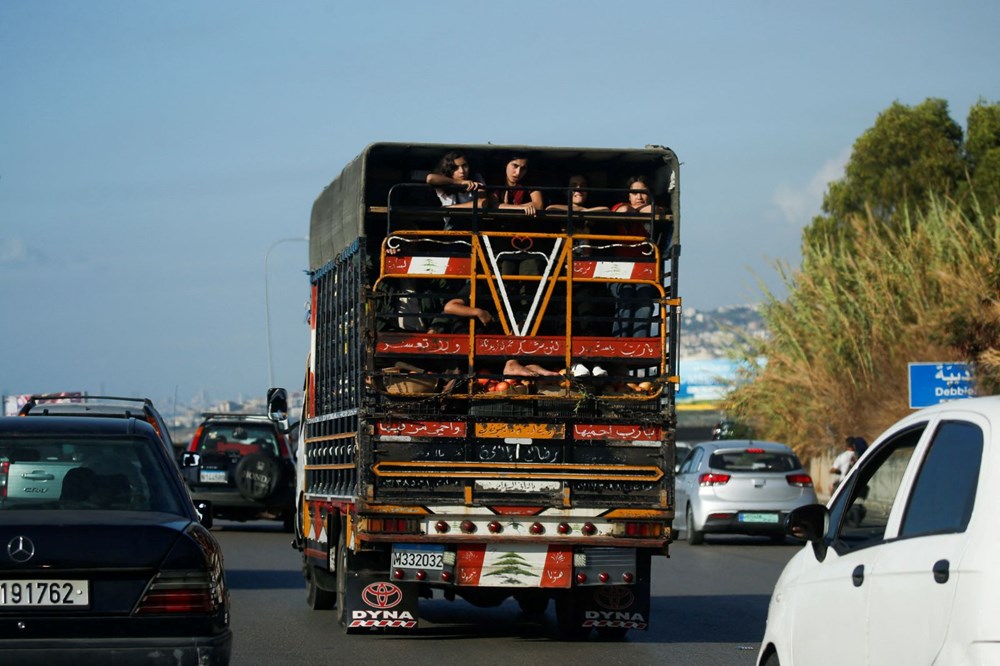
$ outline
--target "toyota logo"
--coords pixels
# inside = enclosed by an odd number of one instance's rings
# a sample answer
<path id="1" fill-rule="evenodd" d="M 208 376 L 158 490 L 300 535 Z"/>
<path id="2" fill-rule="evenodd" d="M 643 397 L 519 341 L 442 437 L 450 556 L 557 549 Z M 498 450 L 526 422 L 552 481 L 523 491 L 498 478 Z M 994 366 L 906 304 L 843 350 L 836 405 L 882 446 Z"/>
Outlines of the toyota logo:
<path id="1" fill-rule="evenodd" d="M 362 592 L 362 599 L 368 606 L 380 609 L 389 609 L 399 604 L 402 600 L 403 595 L 399 587 L 391 583 L 385 582 L 379 582 L 368 585 Z"/>
<path id="2" fill-rule="evenodd" d="M 28 537 L 22 536 L 17 536 L 10 540 L 7 546 L 7 551 L 8 555 L 13 562 L 24 563 L 31 559 L 35 553 L 35 547 L 32 541 Z"/>

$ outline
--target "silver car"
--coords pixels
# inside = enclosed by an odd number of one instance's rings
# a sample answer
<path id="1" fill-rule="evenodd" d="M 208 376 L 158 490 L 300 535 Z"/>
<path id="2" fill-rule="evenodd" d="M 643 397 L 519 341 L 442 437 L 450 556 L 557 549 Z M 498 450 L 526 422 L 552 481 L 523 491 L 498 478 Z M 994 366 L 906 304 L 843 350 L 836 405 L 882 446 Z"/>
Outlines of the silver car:
<path id="1" fill-rule="evenodd" d="M 684 531 L 690 544 L 702 544 L 705 533 L 726 533 L 770 536 L 775 543 L 783 543 L 785 536 L 785 518 L 792 509 L 817 502 L 812 480 L 790 447 L 780 443 L 751 440 L 724 440 L 699 443 L 694 446 L 681 465 L 676 477 L 676 510 L 675 527 Z"/>

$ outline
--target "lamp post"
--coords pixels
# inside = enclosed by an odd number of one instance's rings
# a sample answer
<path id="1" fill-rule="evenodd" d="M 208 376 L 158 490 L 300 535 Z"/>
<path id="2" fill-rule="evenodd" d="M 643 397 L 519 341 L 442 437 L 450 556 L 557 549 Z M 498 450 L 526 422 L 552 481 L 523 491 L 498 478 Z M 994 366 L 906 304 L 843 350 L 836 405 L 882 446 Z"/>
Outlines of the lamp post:
<path id="1" fill-rule="evenodd" d="M 269 300 L 269 282 L 268 275 L 269 259 L 271 251 L 277 246 L 283 243 L 292 242 L 308 242 L 309 237 L 293 237 L 280 239 L 273 242 L 265 253 L 264 264 L 265 300 L 266 322 L 266 334 L 268 361 L 268 388 L 273 387 L 274 383 L 273 376 L 273 361 L 271 341 L 270 311 Z"/>

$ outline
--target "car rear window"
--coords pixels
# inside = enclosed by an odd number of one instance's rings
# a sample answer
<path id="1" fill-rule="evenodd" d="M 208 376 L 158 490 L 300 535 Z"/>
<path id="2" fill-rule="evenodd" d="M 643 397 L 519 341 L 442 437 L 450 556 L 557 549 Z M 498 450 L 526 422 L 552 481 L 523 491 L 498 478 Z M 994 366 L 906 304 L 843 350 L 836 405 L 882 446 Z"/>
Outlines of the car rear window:
<path id="1" fill-rule="evenodd" d="M 204 425 L 197 449 L 198 453 L 224 453 L 244 456 L 260 452 L 279 456 L 278 445 L 274 428 L 269 424 L 235 424 L 219 423 Z"/>
<path id="2" fill-rule="evenodd" d="M 718 470 L 762 472 L 787 472 L 801 468 L 801 464 L 794 454 L 754 449 L 743 449 L 739 450 L 720 450 L 712 454 L 709 461 L 709 467 Z"/>
<path id="3" fill-rule="evenodd" d="M 141 437 L 116 437 L 67 436 L 55 438 L 0 438 L 0 510 L 36 509 L 150 511 L 183 514 L 183 501 L 177 488 L 169 482 L 163 465 L 161 445 Z"/>

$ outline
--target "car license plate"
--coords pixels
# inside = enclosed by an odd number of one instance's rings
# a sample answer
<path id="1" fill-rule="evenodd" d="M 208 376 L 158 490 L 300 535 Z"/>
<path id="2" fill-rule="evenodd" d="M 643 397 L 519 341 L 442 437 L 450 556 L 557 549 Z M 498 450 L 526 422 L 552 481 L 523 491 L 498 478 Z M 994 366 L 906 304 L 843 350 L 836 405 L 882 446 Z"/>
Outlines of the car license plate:
<path id="1" fill-rule="evenodd" d="M 406 569 L 417 569 L 441 571 L 444 567 L 444 547 L 439 545 L 421 545 L 407 544 L 405 545 L 394 545 L 392 553 L 392 567 Z"/>
<path id="2" fill-rule="evenodd" d="M 741 513 L 739 516 L 739 521 L 746 523 L 758 523 L 777 524 L 779 521 L 779 515 L 776 513 Z"/>
<path id="3" fill-rule="evenodd" d="M 227 483 L 227 474 L 226 470 L 201 470 L 199 476 L 200 482 L 205 483 Z"/>
<path id="4" fill-rule="evenodd" d="M 2 580 L 0 584 L 0 607 L 89 607 L 89 586 L 87 580 Z"/>

